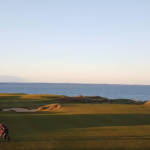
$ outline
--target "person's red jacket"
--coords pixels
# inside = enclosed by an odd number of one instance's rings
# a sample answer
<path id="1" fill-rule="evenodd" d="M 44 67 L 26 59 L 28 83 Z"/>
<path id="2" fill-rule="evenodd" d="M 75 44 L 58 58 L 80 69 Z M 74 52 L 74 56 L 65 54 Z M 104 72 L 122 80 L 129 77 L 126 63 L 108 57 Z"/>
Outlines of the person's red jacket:
<path id="1" fill-rule="evenodd" d="M 5 129 L 1 123 L 0 125 L 0 136 L 2 136 L 5 130 Z"/>

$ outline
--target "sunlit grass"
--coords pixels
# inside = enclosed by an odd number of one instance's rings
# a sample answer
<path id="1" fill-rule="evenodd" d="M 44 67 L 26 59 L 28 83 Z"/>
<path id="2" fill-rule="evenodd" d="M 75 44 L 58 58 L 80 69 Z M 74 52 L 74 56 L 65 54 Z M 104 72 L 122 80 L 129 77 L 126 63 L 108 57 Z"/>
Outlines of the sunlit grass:
<path id="1" fill-rule="evenodd" d="M 0 150 L 150 150 L 150 107 L 142 105 L 131 104 L 68 104 L 62 103 L 62 110 L 56 114 L 56 112 L 50 113 L 26 113 L 4 112 L 0 112 L 0 122 L 4 123 L 8 126 L 10 131 L 11 141 L 7 143 L 5 142 L 0 143 Z M 6 107 L 29 106 L 37 106 L 43 104 L 49 103 L 58 98 L 57 96 L 43 95 L 16 95 L 14 94 L 7 98 L 0 97 L 0 107 L 2 108 Z M 7 94 L 2 96 L 8 96 Z"/>

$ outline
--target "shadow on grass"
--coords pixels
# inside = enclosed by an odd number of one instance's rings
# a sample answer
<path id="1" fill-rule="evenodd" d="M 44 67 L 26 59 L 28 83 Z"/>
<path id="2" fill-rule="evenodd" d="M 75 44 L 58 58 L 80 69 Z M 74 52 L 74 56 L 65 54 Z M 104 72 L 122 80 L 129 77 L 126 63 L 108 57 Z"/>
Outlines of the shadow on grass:
<path id="1" fill-rule="evenodd" d="M 16 141 L 19 145 L 20 149 L 23 149 L 21 144 L 19 144 L 19 141 L 30 141 L 31 147 L 35 144 L 31 143 L 35 141 L 44 141 L 50 143 L 56 140 L 56 145 L 54 145 L 54 148 L 49 148 L 45 147 L 43 150 L 50 150 L 48 149 L 55 150 L 91 150 L 91 146 L 86 148 L 79 148 L 75 146 L 77 145 L 72 143 L 76 140 L 81 142 L 88 141 L 95 141 L 99 148 L 92 147 L 92 150 L 141 150 L 141 146 L 139 144 L 139 148 L 124 148 L 124 142 L 127 140 L 129 145 L 131 140 L 135 141 L 135 146 L 137 142 L 142 140 L 146 143 L 149 143 L 150 137 L 148 136 L 130 136 L 120 137 L 118 134 L 118 137 L 105 137 L 101 136 L 95 137 L 90 136 L 85 138 L 76 136 L 76 135 L 72 138 L 73 135 L 67 137 L 63 139 L 57 135 L 56 139 L 53 139 L 53 133 L 51 138 L 51 133 L 59 131 L 64 130 L 79 128 L 101 127 L 118 126 L 133 126 L 146 125 L 150 125 L 150 114 L 96 114 L 88 115 L 90 114 L 82 115 L 70 115 L 54 114 L 54 115 L 46 113 L 28 113 L 30 114 L 22 113 L 12 113 L 0 113 L 0 122 L 2 121 L 8 125 L 13 140 L 10 142 L 10 148 L 8 144 L 8 148 L 4 148 L 1 146 L 1 148 L 7 150 L 12 149 L 17 150 L 16 145 L 12 146 L 11 142 Z M 114 143 L 111 147 L 115 147 L 120 140 L 124 141 L 119 145 L 122 148 L 106 148 L 101 148 L 101 144 L 99 142 L 101 141 L 102 144 L 109 141 Z M 30 150 L 41 150 L 43 148 L 38 148 L 38 144 Z M 41 135 L 45 134 L 47 132 L 46 136 L 42 139 Z M 68 144 L 70 141 L 72 148 L 70 148 Z M 143 150 L 149 150 L 149 148 L 144 147 Z M 150 146 L 147 144 L 148 147 Z M 61 144 L 61 149 L 60 147 Z"/>
<path id="2" fill-rule="evenodd" d="M 141 148 L 122 148 L 124 147 L 118 148 L 102 148 L 98 147 L 100 148 L 92 148 L 92 150 L 141 150 Z M 68 149 L 64 148 L 64 149 L 60 149 L 62 150 L 91 150 L 91 148 L 70 148 Z M 61 150 L 59 149 L 61 148 L 58 148 L 54 149 L 56 148 L 50 150 Z M 149 148 L 145 148 L 142 150 L 150 150 Z M 40 149 L 43 150 L 48 150 L 50 149 Z"/>
<path id="3" fill-rule="evenodd" d="M 15 128 L 17 127 L 17 130 L 30 130 L 53 131 L 66 129 L 79 128 L 99 127 L 116 126 L 131 126 L 146 125 L 150 125 L 150 114 L 124 114 L 107 114 L 87 115 L 89 114 L 83 115 L 62 115 L 56 114 L 58 115 L 42 114 L 27 114 L 23 113 L 19 114 L 15 113 L 9 114 L 11 113 L 3 114 L 4 113 L 0 114 L 0 119 L 4 122 L 9 126 Z"/>

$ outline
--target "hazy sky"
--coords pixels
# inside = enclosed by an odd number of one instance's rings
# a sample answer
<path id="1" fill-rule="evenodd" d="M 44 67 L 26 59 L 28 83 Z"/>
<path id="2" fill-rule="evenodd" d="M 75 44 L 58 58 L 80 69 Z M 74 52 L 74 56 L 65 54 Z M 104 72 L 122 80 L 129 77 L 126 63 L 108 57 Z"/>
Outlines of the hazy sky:
<path id="1" fill-rule="evenodd" d="M 150 84 L 150 0 L 1 0 L 0 3 L 0 76 L 15 76 L 29 81 L 48 82 L 62 82 L 85 83 L 114 83 L 137 84 Z"/>

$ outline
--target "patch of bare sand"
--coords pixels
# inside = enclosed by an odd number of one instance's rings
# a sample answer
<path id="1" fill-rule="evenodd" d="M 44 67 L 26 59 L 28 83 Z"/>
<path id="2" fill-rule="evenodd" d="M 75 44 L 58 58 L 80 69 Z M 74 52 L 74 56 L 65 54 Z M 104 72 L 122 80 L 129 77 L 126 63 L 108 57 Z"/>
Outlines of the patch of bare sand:
<path id="1" fill-rule="evenodd" d="M 144 106 L 150 106 L 150 99 L 148 102 L 147 100 L 144 104 Z"/>
<path id="2" fill-rule="evenodd" d="M 38 110 L 35 111 L 40 112 L 46 112 L 44 111 L 49 112 L 53 111 L 51 112 L 55 111 L 53 112 L 58 111 L 61 109 L 61 105 L 57 103 L 55 104 L 51 104 L 42 106 L 36 109 Z"/>
<path id="3" fill-rule="evenodd" d="M 36 112 L 36 109 L 32 109 L 22 108 L 9 108 L 7 109 L 3 109 L 4 112 L 10 111 L 21 112 Z"/>
<path id="4" fill-rule="evenodd" d="M 60 110 L 61 109 L 61 105 L 56 103 L 57 104 L 52 104 L 41 106 L 36 109 L 32 109 L 22 108 L 10 108 L 4 109 L 1 111 L 7 112 L 11 111 L 18 112 L 56 112 Z"/>

